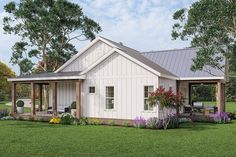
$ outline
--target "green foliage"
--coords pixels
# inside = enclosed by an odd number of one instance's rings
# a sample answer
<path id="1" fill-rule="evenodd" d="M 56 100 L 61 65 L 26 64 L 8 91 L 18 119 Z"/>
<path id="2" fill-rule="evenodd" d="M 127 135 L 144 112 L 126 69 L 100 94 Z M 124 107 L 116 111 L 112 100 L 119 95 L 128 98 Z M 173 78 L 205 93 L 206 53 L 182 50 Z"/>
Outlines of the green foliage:
<path id="1" fill-rule="evenodd" d="M 8 109 L 0 109 L 0 118 L 4 117 L 9 115 L 9 113 Z"/>
<path id="2" fill-rule="evenodd" d="M 73 124 L 74 120 L 74 118 L 71 114 L 67 113 L 63 113 L 60 118 L 61 120 L 60 124 L 61 123 L 62 124 L 69 125 Z"/>
<path id="3" fill-rule="evenodd" d="M 15 73 L 5 64 L 0 61 L 0 101 L 3 101 L 10 100 L 11 92 L 11 83 L 7 81 L 7 78 L 14 77 L 15 77 Z"/>
<path id="4" fill-rule="evenodd" d="M 159 120 L 157 117 L 152 117 L 148 119 L 147 119 L 146 123 L 146 127 L 151 129 L 155 129 L 158 128 L 158 124 Z"/>
<path id="5" fill-rule="evenodd" d="M 10 116 L 7 116 L 0 118 L 0 120 L 15 120 L 15 118 Z"/>
<path id="6" fill-rule="evenodd" d="M 101 125 L 102 123 L 103 122 L 99 119 L 89 119 L 88 122 L 88 124 L 93 125 Z"/>
<path id="7" fill-rule="evenodd" d="M 233 47 L 235 47 L 236 21 L 236 16 L 235 12 L 236 8 L 236 3 L 234 0 L 230 1 L 222 0 L 199 0 L 191 5 L 190 9 L 183 8 L 175 12 L 172 19 L 179 21 L 173 25 L 172 37 L 175 39 L 179 38 L 182 40 L 191 40 L 191 46 L 199 48 L 197 54 L 196 58 L 194 58 L 191 70 L 195 71 L 200 70 L 206 71 L 214 75 L 206 66 L 206 65 L 223 71 L 224 65 L 223 61 L 225 57 L 229 57 L 232 52 L 235 51 Z"/>
<path id="8" fill-rule="evenodd" d="M 216 88 L 215 85 L 210 85 L 198 84 L 200 85 L 196 85 L 192 87 L 192 94 L 191 96 L 193 101 L 215 101 L 216 99 L 215 97 L 216 93 L 215 95 L 216 90 L 215 92 Z"/>
<path id="9" fill-rule="evenodd" d="M 131 125 L 129 121 L 124 121 L 123 124 L 123 126 L 127 127 L 131 126 Z"/>
<path id="10" fill-rule="evenodd" d="M 76 101 L 74 101 L 73 103 L 72 101 L 71 108 L 72 109 L 76 109 Z"/>
<path id="11" fill-rule="evenodd" d="M 229 78 L 229 82 L 226 83 L 226 91 L 227 101 L 232 101 L 230 102 L 235 101 L 236 101 L 236 87 L 235 89 L 236 85 L 236 78 Z"/>
<path id="12" fill-rule="evenodd" d="M 115 121 L 114 120 L 110 120 L 108 123 L 108 125 L 112 126 L 116 125 Z"/>
<path id="13" fill-rule="evenodd" d="M 77 4 L 64 0 L 52 0 L 48 1 L 42 0 L 33 1 L 25 0 L 21 0 L 19 3 L 15 2 L 9 2 L 3 7 L 8 15 L 3 20 L 3 28 L 5 33 L 17 35 L 21 37 L 21 41 L 15 43 L 12 49 L 13 51 L 11 62 L 20 66 L 21 74 L 27 74 L 33 72 L 54 71 L 69 59 L 73 55 L 77 52 L 71 40 L 79 40 L 94 39 L 96 34 L 100 32 L 101 28 L 98 23 L 87 17 L 83 12 L 81 7 Z M 36 64 L 32 61 L 37 61 Z"/>
<path id="14" fill-rule="evenodd" d="M 20 100 L 19 99 L 16 103 L 17 107 L 24 107 L 24 101 Z"/>
<path id="15" fill-rule="evenodd" d="M 88 119 L 85 117 L 81 117 L 79 120 L 79 125 L 87 125 L 88 123 Z"/>

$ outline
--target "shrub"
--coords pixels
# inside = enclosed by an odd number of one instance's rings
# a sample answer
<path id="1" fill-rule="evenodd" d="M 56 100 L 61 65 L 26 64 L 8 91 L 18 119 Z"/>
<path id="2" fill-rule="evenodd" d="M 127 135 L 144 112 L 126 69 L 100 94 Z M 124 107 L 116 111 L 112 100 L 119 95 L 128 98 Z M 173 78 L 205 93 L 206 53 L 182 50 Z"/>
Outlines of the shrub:
<path id="1" fill-rule="evenodd" d="M 236 112 L 229 112 L 228 115 L 231 120 L 232 120 L 236 119 Z"/>
<path id="2" fill-rule="evenodd" d="M 123 124 L 123 126 L 128 127 L 130 126 L 130 122 L 128 121 L 124 121 Z"/>
<path id="3" fill-rule="evenodd" d="M 88 122 L 88 124 L 93 125 L 101 125 L 102 123 L 103 122 L 99 119 L 89 119 Z"/>
<path id="4" fill-rule="evenodd" d="M 145 128 L 146 126 L 146 121 L 143 117 L 139 116 L 141 117 L 136 117 L 134 121 L 134 126 L 138 128 Z"/>
<path id="5" fill-rule="evenodd" d="M 61 124 L 69 125 L 73 123 L 74 119 L 74 118 L 71 114 L 67 113 L 63 113 L 60 118 L 61 118 Z"/>
<path id="6" fill-rule="evenodd" d="M 18 108 L 19 107 L 24 107 L 24 101 L 20 100 L 18 100 L 16 104 Z"/>
<path id="7" fill-rule="evenodd" d="M 110 120 L 108 124 L 111 126 L 114 126 L 115 125 L 115 121 L 114 120 Z"/>
<path id="8" fill-rule="evenodd" d="M 146 124 L 147 128 L 154 129 L 156 129 L 158 126 L 159 119 L 156 117 L 153 117 L 149 118 L 146 122 Z"/>
<path id="9" fill-rule="evenodd" d="M 8 109 L 0 109 L 0 118 L 4 117 L 9 115 L 9 113 Z"/>
<path id="10" fill-rule="evenodd" d="M 62 120 L 58 117 L 54 117 L 50 119 L 49 123 L 52 124 L 59 124 L 61 121 Z"/>
<path id="11" fill-rule="evenodd" d="M 74 101 L 73 103 L 72 101 L 71 108 L 72 109 L 76 109 L 76 101 Z"/>
<path id="12" fill-rule="evenodd" d="M 190 117 L 193 122 L 197 122 L 208 123 L 213 123 L 214 121 L 212 117 L 210 116 L 206 116 L 202 115 L 198 116 L 197 115 L 193 115 Z"/>
<path id="13" fill-rule="evenodd" d="M 222 123 L 223 124 L 231 122 L 230 121 L 230 119 L 227 113 L 225 112 L 217 112 L 217 113 L 212 115 L 211 117 L 213 118 L 214 123 Z"/>
<path id="14" fill-rule="evenodd" d="M 179 123 L 178 116 L 176 115 L 170 115 L 169 120 L 169 122 L 167 126 L 168 129 L 178 128 L 179 127 Z"/>
<path id="15" fill-rule="evenodd" d="M 88 119 L 85 117 L 81 117 L 79 120 L 79 124 L 82 125 L 87 125 L 88 123 Z"/>
<path id="16" fill-rule="evenodd" d="M 179 123 L 184 123 L 191 122 L 193 121 L 189 118 L 183 117 L 179 118 L 178 119 Z"/>
<path id="17" fill-rule="evenodd" d="M 15 120 L 15 118 L 10 116 L 4 116 L 6 117 L 2 117 L 1 120 Z"/>

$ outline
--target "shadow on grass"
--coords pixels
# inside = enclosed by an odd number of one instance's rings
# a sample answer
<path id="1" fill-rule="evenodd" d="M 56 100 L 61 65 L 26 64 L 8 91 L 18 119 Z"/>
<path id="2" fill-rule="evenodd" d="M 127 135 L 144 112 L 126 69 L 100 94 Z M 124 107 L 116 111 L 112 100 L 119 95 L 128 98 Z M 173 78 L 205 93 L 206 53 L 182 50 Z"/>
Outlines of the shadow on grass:
<path id="1" fill-rule="evenodd" d="M 216 126 L 217 125 L 222 125 L 220 124 L 208 123 L 192 122 L 187 122 L 189 123 L 184 123 L 180 124 L 180 128 L 179 129 L 185 130 L 198 131 L 202 131 L 212 129 L 217 129 Z"/>
<path id="2" fill-rule="evenodd" d="M 54 124 L 50 124 L 47 122 L 42 122 L 32 121 L 20 120 L 22 121 L 18 120 L 14 120 L 14 123 L 6 124 L 8 126 L 14 126 L 20 128 L 65 128 L 69 126 L 70 125 Z"/>

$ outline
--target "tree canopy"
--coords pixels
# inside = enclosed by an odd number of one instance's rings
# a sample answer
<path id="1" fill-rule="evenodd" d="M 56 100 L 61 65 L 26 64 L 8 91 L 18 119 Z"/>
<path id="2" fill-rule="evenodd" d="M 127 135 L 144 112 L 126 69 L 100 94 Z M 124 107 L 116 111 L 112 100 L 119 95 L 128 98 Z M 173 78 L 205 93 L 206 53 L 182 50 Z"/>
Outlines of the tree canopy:
<path id="1" fill-rule="evenodd" d="M 7 65 L 0 61 L 0 70 L 1 68 L 0 73 L 0 101 L 7 100 L 9 100 L 11 93 L 11 86 L 10 82 L 7 81 L 7 78 L 11 77 L 15 77 L 15 74 Z"/>
<path id="2" fill-rule="evenodd" d="M 21 41 L 15 43 L 12 48 L 13 52 L 11 59 L 12 64 L 18 64 L 20 68 L 21 74 L 31 73 L 35 68 L 38 72 L 47 71 L 54 71 L 70 58 L 73 55 L 77 52 L 74 45 L 70 42 L 73 40 L 80 40 L 94 39 L 97 33 L 101 32 L 101 28 L 98 23 L 83 14 L 82 8 L 78 4 L 72 3 L 66 0 L 20 0 L 19 4 L 15 2 L 10 2 L 3 7 L 8 14 L 3 20 L 4 29 L 5 33 L 17 35 L 21 37 Z"/>
<path id="3" fill-rule="evenodd" d="M 236 53 L 236 48 L 235 44 L 236 36 L 236 0 L 200 0 L 192 4 L 189 9 L 183 8 L 175 12 L 172 18 L 177 21 L 173 26 L 172 35 L 173 39 L 179 38 L 182 40 L 191 40 L 191 47 L 199 47 L 196 58 L 192 61 L 194 62 L 191 68 L 192 71 L 201 70 L 206 71 L 214 75 L 210 70 L 209 66 L 224 71 L 223 68 L 227 68 L 223 62 L 225 57 L 229 58 L 230 66 L 232 67 L 236 67 L 235 59 Z"/>

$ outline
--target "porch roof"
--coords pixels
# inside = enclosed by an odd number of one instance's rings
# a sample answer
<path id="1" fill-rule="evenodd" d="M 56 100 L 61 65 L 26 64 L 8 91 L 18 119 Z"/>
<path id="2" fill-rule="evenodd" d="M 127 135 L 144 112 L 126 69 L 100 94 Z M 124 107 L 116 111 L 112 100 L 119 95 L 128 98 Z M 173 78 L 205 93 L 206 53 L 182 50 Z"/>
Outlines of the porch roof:
<path id="1" fill-rule="evenodd" d="M 23 82 L 32 81 L 45 81 L 62 80 L 72 80 L 85 79 L 85 75 L 81 75 L 80 73 L 82 73 L 79 71 L 75 71 L 71 72 L 61 72 L 57 73 L 51 72 L 36 74 L 25 75 L 16 77 L 17 78 L 9 78 L 8 81 L 14 82 L 18 82 L 25 81 Z"/>

